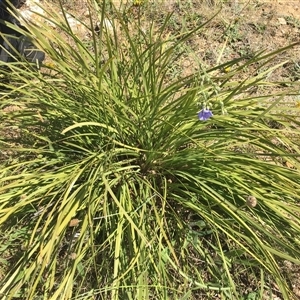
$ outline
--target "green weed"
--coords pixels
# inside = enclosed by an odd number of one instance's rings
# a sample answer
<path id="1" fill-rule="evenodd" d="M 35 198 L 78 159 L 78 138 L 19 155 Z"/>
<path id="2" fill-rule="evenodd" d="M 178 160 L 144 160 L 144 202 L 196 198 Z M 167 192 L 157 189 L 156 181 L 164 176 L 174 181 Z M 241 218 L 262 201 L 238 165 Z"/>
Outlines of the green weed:
<path id="1" fill-rule="evenodd" d="M 180 57 L 179 47 L 202 29 L 203 25 L 187 32 L 169 36 L 166 31 L 171 15 L 158 25 L 142 29 L 138 19 L 135 24 L 123 22 L 122 14 L 115 10 L 112 31 L 105 26 L 107 4 L 103 2 L 90 3 L 90 9 L 97 12 L 99 30 L 95 31 L 95 20 L 91 17 L 86 27 L 92 31 L 90 43 L 80 40 L 51 10 L 59 32 L 45 26 L 37 28 L 28 24 L 38 43 L 51 60 L 40 72 L 33 72 L 25 62 L 9 65 L 11 75 L 10 92 L 1 94 L 2 105 L 9 106 L 17 102 L 21 109 L 1 115 L 1 132 L 17 130 L 23 139 L 14 145 L 5 133 L 0 140 L 1 151 L 10 151 L 15 161 L 1 161 L 0 190 L 0 217 L 2 252 L 5 258 L 0 289 L 1 299 L 114 299 L 212 299 L 217 294 L 224 299 L 248 299 L 261 298 L 277 284 L 284 299 L 292 299 L 293 295 L 279 265 L 285 260 L 299 264 L 299 197 L 297 193 L 300 187 L 299 164 L 299 121 L 287 110 L 283 100 L 286 92 L 263 96 L 251 96 L 251 89 L 278 85 L 267 80 L 268 75 L 282 64 L 266 69 L 266 65 L 278 54 L 291 47 L 270 53 L 257 53 L 247 60 L 238 59 L 197 71 L 187 76 L 168 76 Z M 254 76 L 242 79 L 243 69 L 253 65 L 257 68 Z M 268 124 L 275 120 L 280 126 L 273 128 Z M 18 243 L 22 248 L 11 248 L 9 257 L 7 250 Z M 12 224 L 17 227 L 17 234 L 12 234 Z M 287 161 L 290 167 L 280 164 L 281 160 Z"/>

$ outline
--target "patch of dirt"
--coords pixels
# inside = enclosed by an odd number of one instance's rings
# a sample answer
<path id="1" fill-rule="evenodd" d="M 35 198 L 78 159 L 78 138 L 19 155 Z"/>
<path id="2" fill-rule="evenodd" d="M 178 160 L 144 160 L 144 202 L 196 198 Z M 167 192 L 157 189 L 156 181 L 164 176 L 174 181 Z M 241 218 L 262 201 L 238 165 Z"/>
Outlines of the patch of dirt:
<path id="1" fill-rule="evenodd" d="M 262 1 L 260 2 L 269 3 L 274 10 L 283 15 L 288 16 L 294 16 L 295 18 L 300 17 L 300 5 L 299 1 L 285 1 L 287 0 L 280 1 L 276 0 L 272 1 Z"/>

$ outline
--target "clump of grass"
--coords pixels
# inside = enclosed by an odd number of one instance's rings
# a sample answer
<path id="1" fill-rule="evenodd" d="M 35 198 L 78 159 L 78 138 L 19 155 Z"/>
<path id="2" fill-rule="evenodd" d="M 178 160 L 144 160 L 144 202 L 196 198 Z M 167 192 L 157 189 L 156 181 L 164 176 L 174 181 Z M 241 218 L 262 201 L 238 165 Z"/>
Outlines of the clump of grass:
<path id="1" fill-rule="evenodd" d="M 261 68 L 283 49 L 269 54 L 259 53 L 237 67 L 235 60 L 179 78 L 169 77 L 169 71 L 180 55 L 176 49 L 203 26 L 175 37 L 164 38 L 169 16 L 157 30 L 155 26 L 145 29 L 136 24 L 136 31 L 132 32 L 115 10 L 116 19 L 111 21 L 113 31 L 104 26 L 107 6 L 103 3 L 90 3 L 99 20 L 97 33 L 93 18 L 85 26 L 91 30 L 91 40 L 88 44 L 76 37 L 68 26 L 56 23 L 61 33 L 45 27 L 37 29 L 29 24 L 41 47 L 52 61 L 37 74 L 24 63 L 9 66 L 12 76 L 9 92 L 2 94 L 3 104 L 10 105 L 17 101 L 22 109 L 1 115 L 2 126 L 20 132 L 21 144 L 14 145 L 3 135 L 0 145 L 2 150 L 11 150 L 13 161 L 1 162 L 0 189 L 0 222 L 3 245 L 22 244 L 22 249 L 13 248 L 8 256 L 8 247 L 0 248 L 6 260 L 5 273 L 0 285 L 0 294 L 3 299 L 21 298 L 68 299 L 210 299 L 217 294 L 226 299 L 238 299 L 249 294 L 262 298 L 267 290 L 271 295 L 275 282 L 285 300 L 291 299 L 293 294 L 279 267 L 281 260 L 299 263 L 299 197 L 296 192 L 300 185 L 297 137 L 299 133 L 286 119 L 290 116 L 279 112 L 284 94 L 254 97 L 249 92 L 252 88 L 273 84 L 264 79 L 272 70 L 257 71 L 255 76 L 241 80 L 235 80 L 245 67 L 260 62 Z M 25 227 L 27 234 L 11 235 L 11 227 L 21 233 Z M 282 125 L 271 129 L 267 121 L 276 121 Z M 283 158 L 294 167 L 289 168 L 278 163 Z M 251 282 L 251 289 L 244 288 Z"/>

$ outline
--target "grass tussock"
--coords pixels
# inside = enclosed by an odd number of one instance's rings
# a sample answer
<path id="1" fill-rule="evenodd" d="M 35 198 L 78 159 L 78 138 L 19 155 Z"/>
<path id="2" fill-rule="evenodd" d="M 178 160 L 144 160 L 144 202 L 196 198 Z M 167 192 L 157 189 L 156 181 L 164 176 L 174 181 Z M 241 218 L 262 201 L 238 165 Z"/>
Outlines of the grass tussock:
<path id="1" fill-rule="evenodd" d="M 274 58 L 295 45 L 271 52 L 257 51 L 250 57 L 235 58 L 211 67 L 203 66 L 189 74 L 174 75 L 174 67 L 182 56 L 182 47 L 215 19 L 209 19 L 175 35 L 168 33 L 172 14 L 144 29 L 139 18 L 129 24 L 120 13 L 104 1 L 88 3 L 94 13 L 84 25 L 91 32 L 89 41 L 79 39 L 55 12 L 48 11 L 56 27 L 28 25 L 40 48 L 46 52 L 49 60 L 38 72 L 25 62 L 10 64 L 5 74 L 10 78 L 2 87 L 1 109 L 0 240 L 0 294 L 3 299 L 213 299 L 271 299 L 276 294 L 287 300 L 295 297 L 288 277 L 282 268 L 285 263 L 299 264 L 299 191 L 300 186 L 299 163 L 299 120 L 287 109 L 284 98 L 294 90 L 276 91 L 282 83 L 269 81 L 269 75 L 285 63 L 272 64 Z M 251 91 L 274 86 L 274 94 L 254 96 Z M 251 76 L 245 76 L 245 68 L 255 69 Z"/>

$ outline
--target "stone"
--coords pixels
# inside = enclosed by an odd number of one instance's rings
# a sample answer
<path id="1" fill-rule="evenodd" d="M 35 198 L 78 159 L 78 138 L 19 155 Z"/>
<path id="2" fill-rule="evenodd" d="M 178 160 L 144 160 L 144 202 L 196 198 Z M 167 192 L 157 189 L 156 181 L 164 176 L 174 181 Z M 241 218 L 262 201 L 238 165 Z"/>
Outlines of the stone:
<path id="1" fill-rule="evenodd" d="M 287 25 L 287 23 L 285 19 L 286 18 L 284 18 L 281 17 L 277 19 L 280 25 Z"/>

